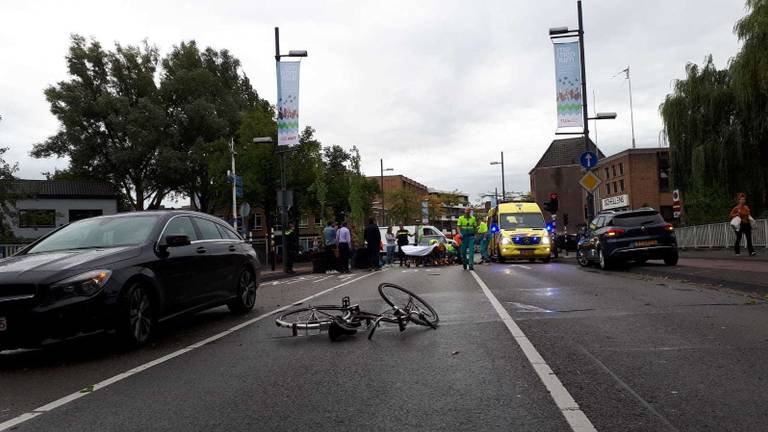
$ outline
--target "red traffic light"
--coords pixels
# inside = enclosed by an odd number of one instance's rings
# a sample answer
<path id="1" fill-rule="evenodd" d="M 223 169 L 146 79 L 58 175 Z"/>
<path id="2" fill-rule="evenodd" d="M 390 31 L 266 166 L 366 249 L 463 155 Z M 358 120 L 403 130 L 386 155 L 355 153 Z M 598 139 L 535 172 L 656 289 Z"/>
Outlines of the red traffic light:
<path id="1" fill-rule="evenodd" d="M 558 198 L 558 194 L 553 192 L 549 194 L 550 201 L 551 200 L 557 200 Z"/>

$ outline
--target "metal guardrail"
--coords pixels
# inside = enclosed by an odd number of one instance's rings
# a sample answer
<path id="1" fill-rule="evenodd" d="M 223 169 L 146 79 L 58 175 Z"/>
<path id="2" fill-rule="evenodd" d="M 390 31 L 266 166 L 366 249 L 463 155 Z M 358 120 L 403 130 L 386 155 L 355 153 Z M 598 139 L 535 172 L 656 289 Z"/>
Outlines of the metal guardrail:
<path id="1" fill-rule="evenodd" d="M 10 257 L 11 256 L 24 247 L 28 245 L 25 244 L 0 244 L 0 258 Z"/>
<path id="2" fill-rule="evenodd" d="M 736 235 L 731 225 L 727 222 L 681 227 L 675 229 L 678 245 L 680 248 L 726 248 L 734 246 Z M 763 247 L 768 248 L 768 219 L 758 219 L 752 231 L 752 238 L 754 247 Z M 742 246 L 746 247 L 746 242 L 743 238 Z"/>

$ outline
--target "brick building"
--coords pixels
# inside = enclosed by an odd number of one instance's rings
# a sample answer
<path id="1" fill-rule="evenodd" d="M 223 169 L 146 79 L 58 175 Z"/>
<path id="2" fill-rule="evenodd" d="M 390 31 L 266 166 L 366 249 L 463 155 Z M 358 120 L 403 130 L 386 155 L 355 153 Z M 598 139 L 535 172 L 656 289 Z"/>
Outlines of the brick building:
<path id="1" fill-rule="evenodd" d="M 420 198 L 428 195 L 429 191 L 426 186 L 414 180 L 402 175 L 389 175 L 383 177 L 383 185 L 382 189 L 385 198 L 382 211 L 382 200 L 381 196 L 374 197 L 373 211 L 380 225 L 385 225 L 384 218 L 388 211 L 391 207 L 391 203 L 387 202 L 386 197 L 390 194 L 398 191 L 405 190 L 412 192 Z M 382 177 L 378 176 L 369 176 L 366 178 L 374 180 L 382 186 Z M 416 223 L 420 222 L 420 218 L 412 222 Z"/>
<path id="2" fill-rule="evenodd" d="M 535 201 L 540 205 L 549 200 L 549 194 L 553 192 L 557 193 L 559 197 L 558 217 L 561 222 L 567 214 L 569 227 L 575 227 L 586 223 L 586 193 L 578 182 L 584 174 L 579 161 L 580 156 L 585 150 L 584 138 L 557 139 L 553 141 L 533 169 L 529 172 L 531 191 Z M 596 145 L 590 140 L 589 145 L 592 150 L 596 149 Z M 604 158 L 603 153 L 597 148 L 598 158 Z M 550 216 L 545 210 L 545 218 Z"/>
<path id="3" fill-rule="evenodd" d="M 598 210 L 612 210 L 633 209 L 648 206 L 652 207 L 660 211 L 665 220 L 672 221 L 673 217 L 670 183 L 669 148 L 645 148 L 643 149 L 629 149 L 606 158 L 601 159 L 595 172 L 602 182 L 599 188 L 598 199 Z"/>

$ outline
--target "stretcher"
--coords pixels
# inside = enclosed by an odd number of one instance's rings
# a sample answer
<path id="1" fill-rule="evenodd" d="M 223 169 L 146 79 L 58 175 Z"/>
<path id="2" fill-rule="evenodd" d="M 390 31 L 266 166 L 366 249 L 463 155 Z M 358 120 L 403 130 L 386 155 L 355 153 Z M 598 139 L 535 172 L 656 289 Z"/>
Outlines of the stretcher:
<path id="1" fill-rule="evenodd" d="M 447 256 L 445 246 L 441 244 L 433 244 L 426 246 L 414 246 L 410 245 L 402 246 L 401 249 L 406 257 L 406 266 L 410 267 L 411 265 L 418 266 L 420 265 L 425 266 L 430 265 L 434 266 L 441 265 L 446 265 L 450 263 L 450 261 Z"/>

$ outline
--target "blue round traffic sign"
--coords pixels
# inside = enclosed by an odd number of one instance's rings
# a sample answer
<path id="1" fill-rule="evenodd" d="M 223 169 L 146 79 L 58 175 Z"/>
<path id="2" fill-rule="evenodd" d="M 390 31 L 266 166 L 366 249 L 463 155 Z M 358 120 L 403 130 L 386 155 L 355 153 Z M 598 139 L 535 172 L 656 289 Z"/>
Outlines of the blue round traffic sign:
<path id="1" fill-rule="evenodd" d="M 594 168 L 598 162 L 598 158 L 597 154 L 591 151 L 586 151 L 581 154 L 580 159 L 580 163 L 583 168 L 588 169 Z"/>

